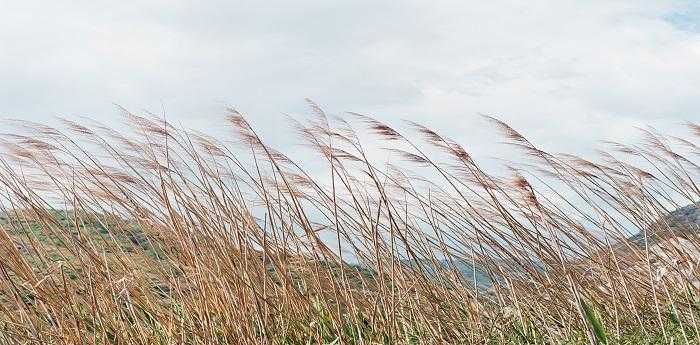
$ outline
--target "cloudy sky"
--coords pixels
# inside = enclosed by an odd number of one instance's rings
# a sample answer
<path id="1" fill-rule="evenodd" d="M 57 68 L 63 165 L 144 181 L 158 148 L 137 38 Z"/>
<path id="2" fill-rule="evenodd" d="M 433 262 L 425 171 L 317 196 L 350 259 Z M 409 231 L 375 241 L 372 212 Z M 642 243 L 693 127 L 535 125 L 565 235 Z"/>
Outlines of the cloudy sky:
<path id="1" fill-rule="evenodd" d="M 241 109 L 272 140 L 284 141 L 287 131 L 282 114 L 307 114 L 304 98 L 311 98 L 333 113 L 361 111 L 396 124 L 405 119 L 426 123 L 477 150 L 490 151 L 494 133 L 477 114 L 484 113 L 498 116 L 549 149 L 574 151 L 602 139 L 627 140 L 634 137 L 634 127 L 648 124 L 673 131 L 685 120 L 700 121 L 700 6 L 691 1 L 654 0 L 634 1 L 347 1 L 145 1 L 135 2 L 68 1 L 0 1 L 0 116 L 50 121 L 56 116 L 86 116 L 104 120 L 117 119 L 116 103 L 134 111 L 166 112 L 168 119 L 199 129 L 218 131 L 226 105 Z"/>

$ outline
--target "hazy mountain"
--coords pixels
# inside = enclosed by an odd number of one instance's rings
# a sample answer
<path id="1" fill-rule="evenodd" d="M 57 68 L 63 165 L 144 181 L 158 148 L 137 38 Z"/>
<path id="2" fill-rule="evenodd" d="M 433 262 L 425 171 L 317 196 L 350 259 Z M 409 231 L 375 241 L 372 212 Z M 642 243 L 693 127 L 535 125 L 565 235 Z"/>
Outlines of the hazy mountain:
<path id="1" fill-rule="evenodd" d="M 660 238 L 672 236 L 699 235 L 700 233 L 700 204 L 696 203 L 685 206 L 670 212 L 666 219 L 667 222 L 671 231 L 662 234 L 650 232 L 647 233 L 647 237 L 650 244 L 658 242 Z M 644 246 L 644 234 L 641 232 L 630 237 L 630 241 L 640 246 Z"/>

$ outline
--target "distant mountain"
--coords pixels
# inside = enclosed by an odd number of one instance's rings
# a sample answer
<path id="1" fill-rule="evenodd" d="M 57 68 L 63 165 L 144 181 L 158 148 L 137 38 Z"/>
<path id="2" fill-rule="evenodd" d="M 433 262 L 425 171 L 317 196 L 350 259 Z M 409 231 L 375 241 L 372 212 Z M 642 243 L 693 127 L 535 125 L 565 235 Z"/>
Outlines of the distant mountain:
<path id="1" fill-rule="evenodd" d="M 677 223 L 692 224 L 700 226 L 700 204 L 691 204 L 671 212 L 670 217 L 669 217 L 671 221 Z"/>
<path id="2" fill-rule="evenodd" d="M 671 232 L 668 232 L 668 235 L 680 236 L 687 235 L 700 235 L 700 203 L 695 203 L 680 208 L 670 212 L 666 219 L 669 225 Z M 639 246 L 644 246 L 644 234 L 641 232 L 630 237 L 629 240 Z M 650 244 L 654 244 L 664 237 L 665 234 L 653 233 L 647 233 L 647 238 Z"/>
<path id="3" fill-rule="evenodd" d="M 700 252 L 689 237 L 700 236 L 700 203 L 695 203 L 677 209 L 669 213 L 665 218 L 671 231 L 664 231 L 664 233 L 658 233 L 648 232 L 647 237 L 650 251 L 661 257 L 668 257 L 670 254 L 669 247 L 682 250 L 692 257 L 700 257 Z M 492 285 L 492 281 L 481 267 L 476 267 L 476 274 L 477 284 L 481 287 L 488 287 Z M 457 269 L 470 280 L 473 276 L 474 272 L 473 266 L 467 262 L 456 262 Z M 635 243 L 640 249 L 644 247 L 644 233 L 639 233 L 629 238 L 631 242 Z M 628 250 L 623 246 L 619 244 L 618 248 L 623 252 L 617 254 L 629 254 Z M 447 266 L 447 262 L 442 262 L 443 265 Z M 697 286 L 700 287 L 700 281 Z"/>

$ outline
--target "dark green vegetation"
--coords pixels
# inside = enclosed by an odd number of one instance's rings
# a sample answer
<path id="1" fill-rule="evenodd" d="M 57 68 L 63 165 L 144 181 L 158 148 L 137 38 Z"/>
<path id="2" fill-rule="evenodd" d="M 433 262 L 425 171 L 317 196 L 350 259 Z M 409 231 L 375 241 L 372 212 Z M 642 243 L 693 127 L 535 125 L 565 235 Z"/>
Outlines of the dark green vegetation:
<path id="1" fill-rule="evenodd" d="M 317 157 L 308 169 L 264 143 L 243 116 L 232 110 L 227 119 L 236 141 L 220 141 L 197 132 L 174 128 L 161 120 L 124 113 L 130 128 L 124 134 L 99 124 L 85 125 L 67 121 L 65 131 L 27 122 L 14 122 L 14 133 L 3 135 L 0 168 L 0 343 L 81 344 L 197 344 L 260 343 L 283 344 L 578 344 L 699 343 L 698 214 L 693 208 L 700 196 L 697 182 L 700 127 L 689 123 L 690 135 L 684 139 L 647 132 L 641 145 L 611 144 L 613 149 L 595 160 L 563 154 L 546 153 L 504 123 L 489 119 L 523 155 L 523 162 L 513 162 L 498 176 L 485 170 L 461 145 L 424 126 L 408 124 L 419 141 L 369 117 L 351 113 L 352 125 L 341 118 L 332 123 L 314 104 L 315 117 L 307 123 L 294 123 L 294 130 Z M 402 161 L 392 164 L 374 159 L 354 128 L 359 126 Z"/>

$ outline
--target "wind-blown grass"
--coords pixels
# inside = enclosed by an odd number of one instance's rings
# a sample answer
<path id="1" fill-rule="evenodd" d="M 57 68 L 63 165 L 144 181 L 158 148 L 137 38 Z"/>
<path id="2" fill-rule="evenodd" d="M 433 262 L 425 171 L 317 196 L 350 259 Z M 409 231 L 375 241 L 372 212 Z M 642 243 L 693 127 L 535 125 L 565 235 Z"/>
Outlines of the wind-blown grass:
<path id="1" fill-rule="evenodd" d="M 698 124 L 687 124 L 690 134 L 683 139 L 645 131 L 645 141 L 637 145 L 614 144 L 596 160 L 545 152 L 501 120 L 486 118 L 525 159 L 498 174 L 487 171 L 456 141 L 420 124 L 408 123 L 408 134 L 360 113 L 331 119 L 313 103 L 314 117 L 305 123 L 294 122 L 292 128 L 317 159 L 313 167 L 306 167 L 266 144 L 240 113 L 230 109 L 226 120 L 236 140 L 219 140 L 198 132 L 174 127 L 161 119 L 124 112 L 130 129 L 120 132 L 106 125 L 65 121 L 62 129 L 17 120 L 3 137 L 0 173 L 3 218 L 0 227 L 0 338 L 7 343 L 189 344 L 266 343 L 278 344 L 473 343 L 698 343 L 700 308 L 696 265 L 697 225 L 667 222 L 669 211 L 698 201 Z M 402 161 L 392 164 L 374 159 L 367 144 L 385 146 Z M 368 144 L 357 133 L 375 135 Z M 684 245 L 658 247 L 658 242 Z"/>

